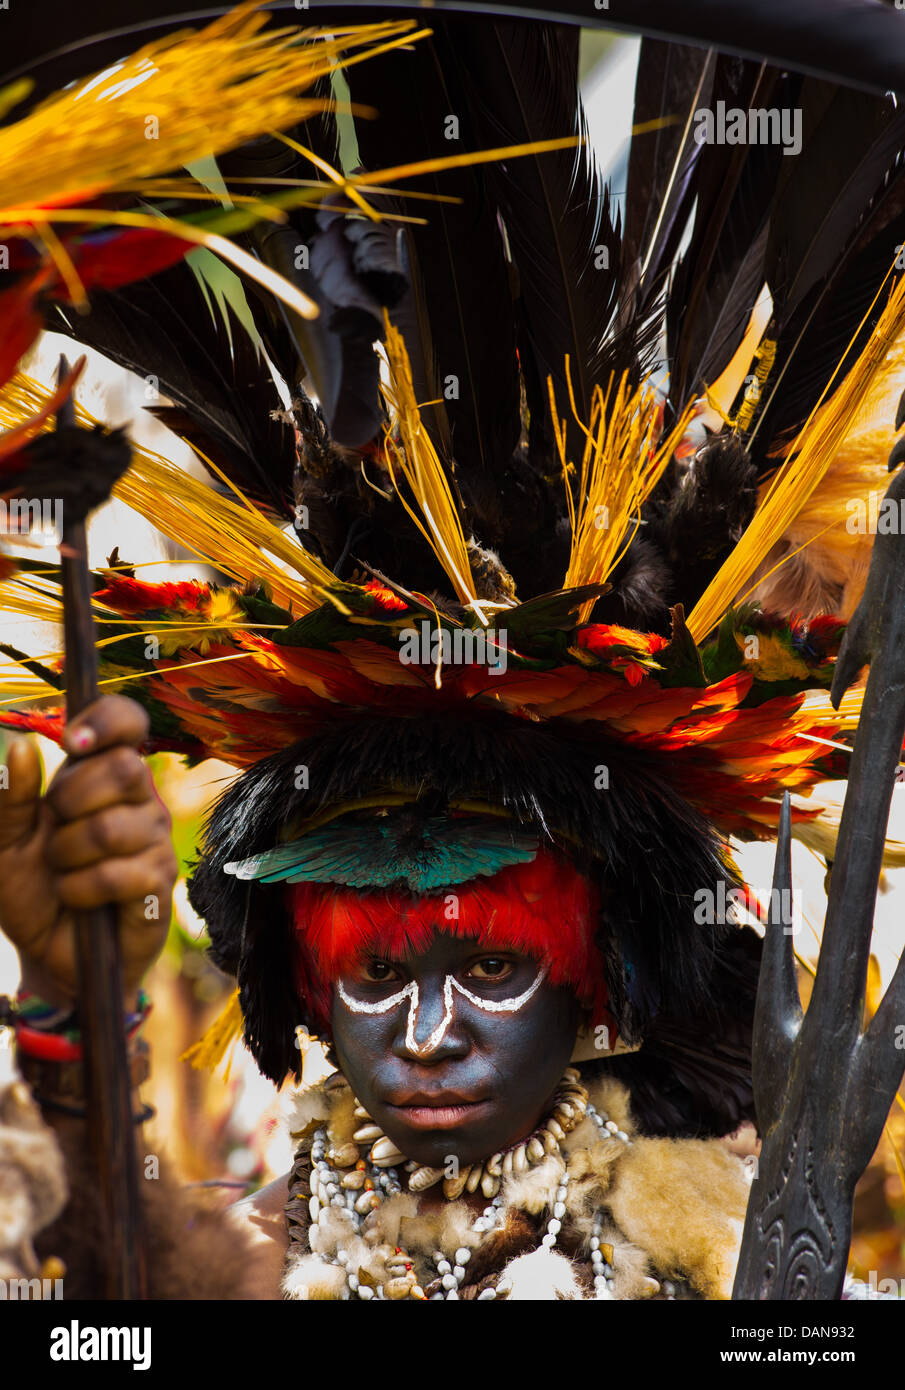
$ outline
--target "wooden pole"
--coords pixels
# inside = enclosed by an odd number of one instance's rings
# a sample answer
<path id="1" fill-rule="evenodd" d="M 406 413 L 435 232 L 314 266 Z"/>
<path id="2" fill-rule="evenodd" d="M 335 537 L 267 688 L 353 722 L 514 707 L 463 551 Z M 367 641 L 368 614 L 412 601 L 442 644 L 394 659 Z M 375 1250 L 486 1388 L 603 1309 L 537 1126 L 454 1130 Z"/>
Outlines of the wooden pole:
<path id="1" fill-rule="evenodd" d="M 135 1148 L 130 1074 L 127 1052 L 117 910 L 113 905 L 78 911 L 75 916 L 80 1012 L 90 1142 L 100 1191 L 104 1224 L 105 1280 L 107 1298 L 114 1300 L 138 1300 L 146 1297 L 143 1226 Z M 67 722 L 71 721 L 98 696 L 97 661 L 85 518 L 63 514 L 61 560 L 64 619 Z M 75 424 L 71 398 L 57 413 L 56 430 Z M 60 381 L 67 371 L 66 359 L 60 359 Z"/>

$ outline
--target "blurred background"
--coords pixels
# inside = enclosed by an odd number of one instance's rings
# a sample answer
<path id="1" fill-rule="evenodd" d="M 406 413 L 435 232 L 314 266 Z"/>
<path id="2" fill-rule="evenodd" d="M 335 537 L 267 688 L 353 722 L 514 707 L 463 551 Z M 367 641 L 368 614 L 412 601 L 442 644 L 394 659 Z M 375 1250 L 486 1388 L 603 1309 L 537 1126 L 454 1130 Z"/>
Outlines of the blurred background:
<path id="1" fill-rule="evenodd" d="M 236 774 L 229 766 L 211 761 L 189 771 L 175 755 L 157 755 L 150 760 L 157 785 L 173 816 L 175 841 L 183 872 L 175 896 L 167 947 L 146 983 L 154 1005 L 145 1031 L 152 1048 L 153 1072 L 143 1094 L 158 1112 L 145 1129 L 146 1152 L 166 1152 L 186 1183 L 210 1185 L 229 1201 L 287 1171 L 292 1160 L 291 1142 L 280 1117 L 286 1097 L 261 1077 L 241 1043 L 233 1049 L 228 1076 L 194 1070 L 179 1058 L 215 1019 L 235 987 L 206 960 L 204 926 L 188 905 L 185 878 L 208 806 Z M 905 1105 L 895 1105 L 882 1141 L 857 1190 L 851 1269 L 860 1278 L 875 1270 L 878 1278 L 905 1276 Z M 582 85 L 591 139 L 618 203 L 623 193 L 639 41 L 591 31 L 582 36 Z M 77 393 L 80 402 L 108 425 L 126 425 L 133 439 L 201 475 L 191 449 L 141 408 L 148 400 L 146 383 L 88 350 L 88 366 Z M 90 528 L 90 563 L 101 567 L 114 550 L 140 564 L 140 576 L 158 579 L 213 578 L 215 574 L 161 537 L 147 521 L 120 502 L 114 500 L 95 515 Z M 866 1015 L 876 1007 L 905 942 L 905 868 L 884 873 L 878 896 Z M 803 999 L 807 1000 L 826 904 L 824 859 L 797 841 L 793 847 L 793 878 L 803 924 L 797 938 Z M 60 653 L 60 631 L 0 616 L 0 639 L 44 658 Z M 742 872 L 757 896 L 767 899 L 772 879 L 774 846 L 734 846 Z M 61 351 L 73 357 L 72 341 L 46 333 L 22 368 L 46 385 L 53 380 Z M 19 974 L 15 953 L 0 934 L 0 993 L 14 992 Z M 895 790 L 889 834 L 905 843 L 905 786 Z M 39 738 L 48 779 L 62 760 L 58 748 Z M 813 795 L 840 805 L 845 784 L 824 784 Z M 325 1069 L 316 1047 L 307 1058 L 306 1079 L 315 1080 Z"/>

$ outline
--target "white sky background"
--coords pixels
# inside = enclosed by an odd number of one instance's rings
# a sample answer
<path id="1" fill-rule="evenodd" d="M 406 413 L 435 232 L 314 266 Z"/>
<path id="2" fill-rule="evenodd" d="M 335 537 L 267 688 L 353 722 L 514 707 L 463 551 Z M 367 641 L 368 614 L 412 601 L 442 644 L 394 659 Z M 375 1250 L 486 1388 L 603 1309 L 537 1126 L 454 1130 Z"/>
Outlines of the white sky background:
<path id="1" fill-rule="evenodd" d="M 627 160 L 631 131 L 635 81 L 640 48 L 640 37 L 615 37 L 607 35 L 608 42 L 603 55 L 582 78 L 581 87 L 590 139 L 595 151 L 600 168 L 610 180 L 615 209 L 624 203 Z M 583 56 L 590 56 L 587 50 L 604 35 L 583 33 Z"/>

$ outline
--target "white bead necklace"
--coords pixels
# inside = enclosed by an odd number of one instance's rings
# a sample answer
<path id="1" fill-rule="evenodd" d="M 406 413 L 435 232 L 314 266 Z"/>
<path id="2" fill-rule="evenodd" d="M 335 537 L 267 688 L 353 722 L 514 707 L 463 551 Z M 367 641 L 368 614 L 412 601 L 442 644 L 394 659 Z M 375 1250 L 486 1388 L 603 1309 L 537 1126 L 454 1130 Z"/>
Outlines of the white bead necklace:
<path id="1" fill-rule="evenodd" d="M 362 1160 L 342 1174 L 330 1166 L 326 1158 L 329 1142 L 326 1128 L 315 1131 L 311 1152 L 309 1212 L 313 1226 L 321 1225 L 321 1218 L 331 1208 L 341 1208 L 346 1212 L 355 1234 L 361 1236 L 365 1218 L 380 1205 L 381 1200 L 403 1190 L 395 1169 L 380 1170 Z M 340 1249 L 334 1257 L 319 1251 L 315 1252 L 324 1264 L 340 1264 L 346 1271 L 346 1289 L 343 1294 L 344 1299 L 355 1295 L 363 1300 L 387 1297 L 382 1286 L 375 1288 L 360 1281 L 359 1276 L 348 1268 L 348 1254 Z"/>
<path id="2" fill-rule="evenodd" d="M 458 1300 L 460 1287 L 466 1275 L 466 1266 L 471 1257 L 471 1249 L 462 1245 L 455 1253 L 455 1264 L 451 1264 L 441 1251 L 434 1251 L 434 1261 L 445 1292 L 438 1292 L 432 1295 L 430 1301 L 441 1300 Z M 487 1234 L 496 1228 L 503 1213 L 504 1204 L 502 1195 L 498 1193 L 477 1219 L 472 1224 L 471 1230 L 478 1234 Z M 506 1292 L 499 1285 L 495 1288 L 488 1287 L 478 1296 L 479 1300 L 486 1301 L 501 1296 Z"/>
<path id="3" fill-rule="evenodd" d="M 599 1210 L 595 1216 L 590 1243 L 591 1264 L 596 1301 L 611 1301 L 614 1297 L 614 1270 L 607 1260 L 601 1247 L 602 1214 Z M 627 1146 L 631 1146 L 631 1141 L 626 1133 L 613 1121 L 589 1103 L 587 1114 L 597 1128 L 602 1139 L 614 1137 L 619 1139 Z"/>

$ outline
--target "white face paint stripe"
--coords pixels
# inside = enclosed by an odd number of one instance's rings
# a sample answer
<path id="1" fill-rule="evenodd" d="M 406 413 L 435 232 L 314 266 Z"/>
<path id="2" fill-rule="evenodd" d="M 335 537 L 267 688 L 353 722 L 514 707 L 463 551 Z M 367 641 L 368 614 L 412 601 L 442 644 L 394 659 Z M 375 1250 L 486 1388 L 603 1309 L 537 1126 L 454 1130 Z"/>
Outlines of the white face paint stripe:
<path id="1" fill-rule="evenodd" d="M 417 982 L 412 981 L 401 990 L 384 1000 L 376 1002 L 363 1001 L 348 994 L 341 980 L 337 984 L 340 996 L 350 1010 L 357 1013 L 374 1014 L 384 1013 L 402 1004 L 406 998 L 410 1000 L 406 1025 L 406 1046 L 418 1056 L 429 1056 L 441 1043 L 452 1017 L 452 979 L 447 975 L 444 982 L 444 1016 L 423 1045 L 417 1042 L 415 1035 L 420 1004 L 420 997 Z"/>
<path id="2" fill-rule="evenodd" d="M 405 998 L 417 992 L 417 986 L 415 982 L 411 982 L 398 992 L 379 1002 L 370 1002 L 357 999 L 347 993 L 341 980 L 337 984 L 342 1001 L 355 1013 L 377 1014 L 386 1012 L 402 1003 Z"/>
<path id="3" fill-rule="evenodd" d="M 548 974 L 548 966 L 541 967 L 533 983 L 520 995 L 497 1001 L 483 999 L 471 992 L 451 975 L 445 977 L 443 990 L 444 1016 L 423 1044 L 416 1042 L 415 1033 L 420 1005 L 420 996 L 417 982 L 412 981 L 399 991 L 381 1001 L 371 1002 L 358 999 L 348 994 L 341 980 L 337 982 L 341 999 L 350 1010 L 357 1013 L 372 1014 L 384 1013 L 401 1005 L 407 997 L 410 1001 L 406 1024 L 406 1047 L 418 1057 L 428 1056 L 439 1047 L 453 1018 L 453 988 L 484 1012 L 493 1013 L 516 1012 L 534 995 Z"/>
<path id="4" fill-rule="evenodd" d="M 406 1030 L 406 1046 L 418 1056 L 427 1056 L 436 1050 L 442 1041 L 453 1015 L 453 1005 L 451 983 L 451 977 L 447 975 L 444 981 L 443 995 L 444 1001 L 444 1013 L 440 1023 L 432 1031 L 425 1043 L 419 1045 L 415 1038 L 415 1031 L 419 1009 L 419 995 L 417 982 L 409 1009 Z"/>
<path id="5" fill-rule="evenodd" d="M 487 1012 L 514 1012 L 521 1008 L 536 992 L 546 977 L 548 970 L 548 966 L 543 966 L 531 986 L 521 994 L 501 1001 L 484 1000 L 477 996 L 452 977 L 447 977 L 455 988 L 477 1007 Z"/>

